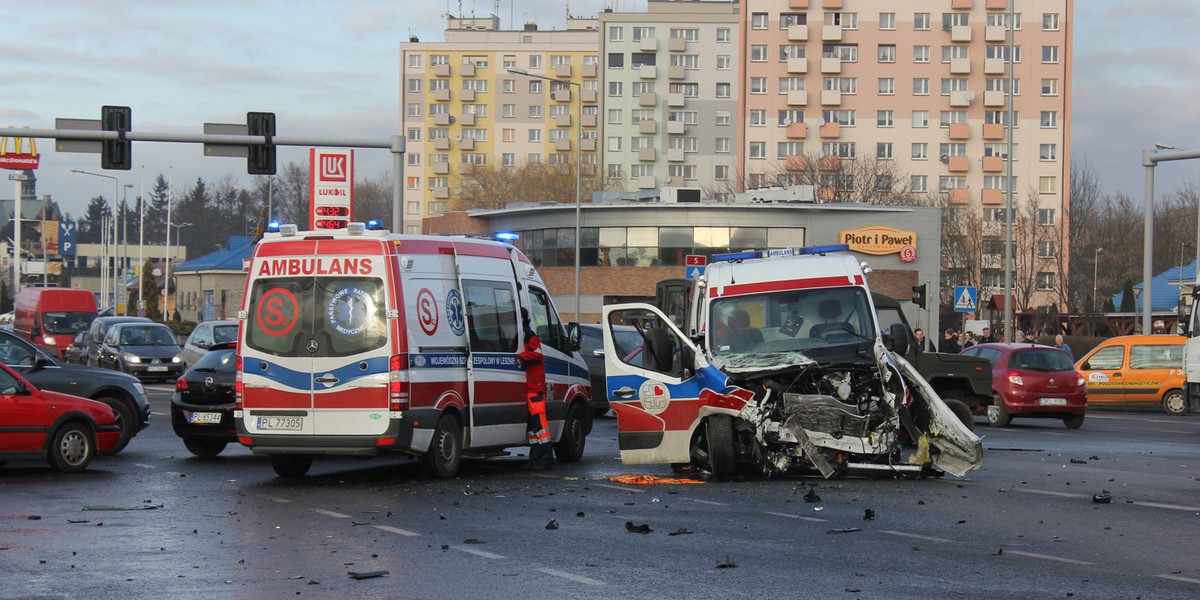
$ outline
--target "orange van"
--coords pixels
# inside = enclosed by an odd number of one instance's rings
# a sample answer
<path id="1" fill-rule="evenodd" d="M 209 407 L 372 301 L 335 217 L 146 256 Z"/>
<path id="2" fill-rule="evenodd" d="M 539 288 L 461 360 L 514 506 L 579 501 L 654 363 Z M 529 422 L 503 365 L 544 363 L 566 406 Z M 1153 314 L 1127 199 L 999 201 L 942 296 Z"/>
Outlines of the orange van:
<path id="1" fill-rule="evenodd" d="M 1167 413 L 1175 415 L 1187 414 L 1189 408 L 1183 392 L 1185 383 L 1184 356 L 1185 337 L 1176 335 L 1131 335 L 1112 338 L 1101 343 L 1076 363 L 1076 368 L 1086 380 L 1089 405 L 1120 404 L 1160 404 Z"/>
<path id="2" fill-rule="evenodd" d="M 20 290 L 16 298 L 13 330 L 20 336 L 42 347 L 53 356 L 61 358 L 66 348 L 78 332 L 87 330 L 97 315 L 97 303 L 92 292 L 79 289 L 40 287 L 27 287 Z"/>

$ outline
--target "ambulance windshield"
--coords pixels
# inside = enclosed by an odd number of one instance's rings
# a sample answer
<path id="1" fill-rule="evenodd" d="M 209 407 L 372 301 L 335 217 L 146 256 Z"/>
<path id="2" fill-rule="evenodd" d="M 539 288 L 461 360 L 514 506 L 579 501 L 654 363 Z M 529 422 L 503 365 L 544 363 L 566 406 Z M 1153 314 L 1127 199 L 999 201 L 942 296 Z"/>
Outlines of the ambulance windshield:
<path id="1" fill-rule="evenodd" d="M 366 277 L 305 277 L 259 278 L 253 283 L 247 319 L 246 344 L 250 347 L 276 356 L 329 357 L 351 356 L 381 347 L 386 343 L 386 308 L 381 279 Z"/>
<path id="2" fill-rule="evenodd" d="M 712 304 L 709 347 L 714 356 L 751 353 L 802 352 L 808 353 L 837 346 L 873 342 L 875 328 L 865 293 L 860 287 L 848 287 L 793 290 L 716 299 Z"/>

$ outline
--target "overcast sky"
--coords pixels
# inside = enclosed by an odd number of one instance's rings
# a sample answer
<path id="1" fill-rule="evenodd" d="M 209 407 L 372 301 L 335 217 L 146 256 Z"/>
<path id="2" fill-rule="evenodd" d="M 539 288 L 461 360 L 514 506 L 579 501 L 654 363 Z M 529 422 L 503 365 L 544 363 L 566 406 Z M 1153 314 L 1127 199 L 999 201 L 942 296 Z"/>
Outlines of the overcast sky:
<path id="1" fill-rule="evenodd" d="M 99 118 L 101 104 L 132 106 L 134 129 L 141 132 L 201 133 L 203 122 L 243 123 L 247 111 L 275 111 L 280 135 L 385 139 L 398 132 L 399 44 L 414 33 L 424 41 L 441 41 L 447 12 L 485 16 L 493 11 L 493 2 L 418 0 L 349 0 L 342 2 L 295 0 L 127 0 L 120 2 L 65 0 L 25 3 L 3 0 L 9 6 L 0 43 L 0 125 L 52 129 L 56 118 Z M 1108 191 L 1125 191 L 1140 199 L 1143 186 L 1140 152 L 1158 142 L 1200 150 L 1200 53 L 1194 43 L 1200 8 L 1195 0 L 1076 0 L 1073 136 L 1074 159 L 1089 161 Z M 137 143 L 133 149 L 133 172 L 106 171 L 139 192 L 143 164 L 148 188 L 156 174 L 172 173 L 177 192 L 200 177 L 210 182 L 231 174 L 239 184 L 248 182 L 243 159 L 204 158 L 200 144 Z M 37 193 L 51 195 L 68 211 L 78 216 L 91 196 L 113 194 L 111 180 L 69 173 L 72 168 L 99 172 L 99 155 L 58 153 L 44 140 Z M 561 0 L 499 0 L 502 27 L 532 19 L 543 29 L 564 27 L 566 4 Z M 1157 190 L 1166 192 L 1200 178 L 1200 163 L 1167 163 L 1158 169 Z M 390 172 L 390 154 L 379 149 L 356 152 L 358 175 L 374 177 Z M 603 0 L 570 0 L 569 5 L 577 16 L 594 16 L 606 6 Z M 279 163 L 308 160 L 303 148 L 279 148 Z M 645 0 L 607 0 L 618 11 L 645 10 Z M 12 197 L 10 186 L 0 190 L 0 197 Z"/>

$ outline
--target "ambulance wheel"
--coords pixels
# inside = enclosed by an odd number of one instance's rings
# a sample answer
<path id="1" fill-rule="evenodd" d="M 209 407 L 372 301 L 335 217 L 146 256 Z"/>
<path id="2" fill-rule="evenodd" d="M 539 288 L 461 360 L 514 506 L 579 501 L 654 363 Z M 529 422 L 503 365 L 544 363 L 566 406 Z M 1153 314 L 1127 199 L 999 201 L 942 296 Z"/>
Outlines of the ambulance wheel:
<path id="1" fill-rule="evenodd" d="M 586 441 L 586 424 L 584 420 L 584 415 L 579 403 L 574 403 L 570 407 L 563 425 L 562 433 L 559 441 L 554 444 L 554 450 L 557 461 L 565 463 L 577 462 L 581 459 L 584 452 Z"/>
<path id="2" fill-rule="evenodd" d="M 735 455 L 734 436 L 732 420 L 728 415 L 710 415 L 706 421 L 706 433 L 708 449 L 708 466 L 713 476 L 719 479 L 731 478 L 735 472 Z"/>
<path id="3" fill-rule="evenodd" d="M 270 457 L 272 466 L 277 475 L 287 478 L 294 478 L 303 477 L 311 467 L 313 460 L 312 456 L 298 455 L 285 455 L 273 455 Z"/>
<path id="4" fill-rule="evenodd" d="M 445 414 L 440 417 L 435 428 L 430 447 L 421 459 L 424 470 L 431 476 L 443 479 L 449 479 L 456 475 L 461 462 L 461 450 L 462 446 L 461 429 L 456 418 L 451 415 Z"/>

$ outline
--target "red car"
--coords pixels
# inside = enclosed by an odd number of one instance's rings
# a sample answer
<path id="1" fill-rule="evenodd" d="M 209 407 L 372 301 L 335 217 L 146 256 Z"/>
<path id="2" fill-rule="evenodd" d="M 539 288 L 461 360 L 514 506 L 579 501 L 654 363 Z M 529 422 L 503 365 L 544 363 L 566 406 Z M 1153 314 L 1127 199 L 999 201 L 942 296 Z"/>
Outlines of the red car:
<path id="1" fill-rule="evenodd" d="M 989 343 L 973 346 L 961 354 L 984 357 L 992 363 L 994 402 L 986 411 L 990 425 L 1001 427 L 1008 425 L 1013 417 L 1036 417 L 1062 419 L 1068 428 L 1079 428 L 1083 423 L 1087 406 L 1086 380 L 1074 367 L 1073 362 L 1067 353 L 1049 346 L 1025 343 Z"/>
<path id="2" fill-rule="evenodd" d="M 112 409 L 107 405 L 96 401 L 38 389 L 34 387 L 7 366 L 0 363 L 0 465 L 9 460 L 48 460 L 52 467 L 63 472 L 83 471 L 97 454 L 115 451 L 121 433 Z"/>

